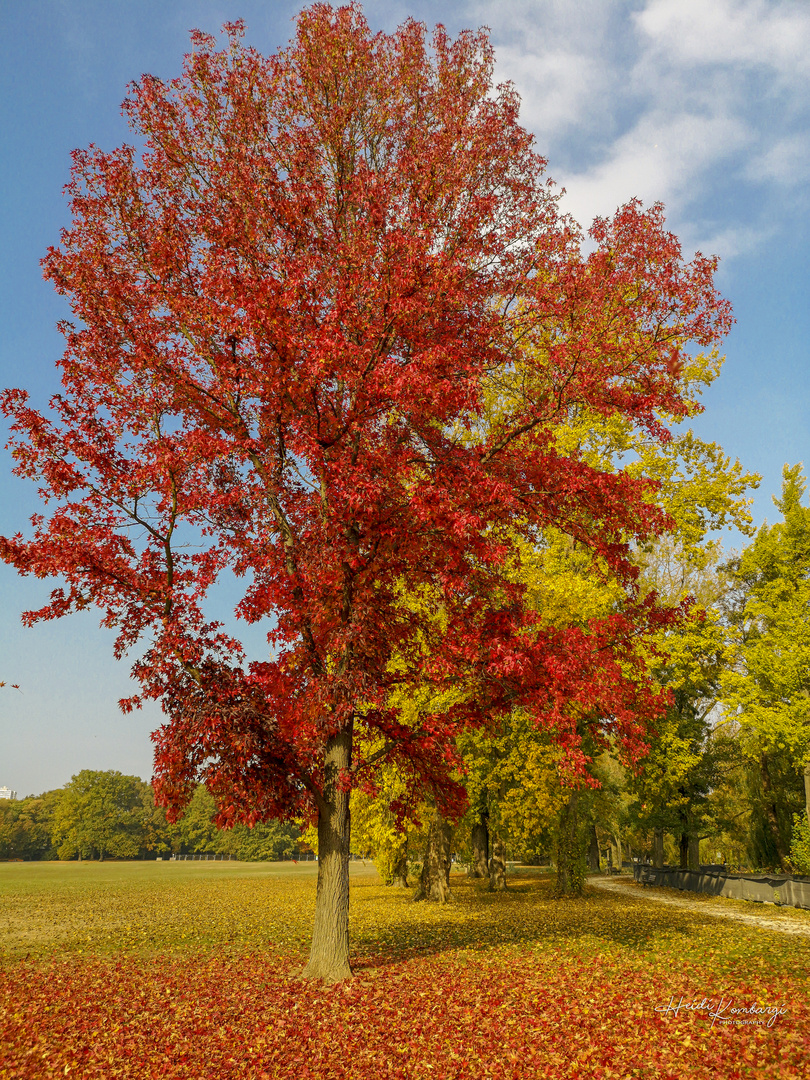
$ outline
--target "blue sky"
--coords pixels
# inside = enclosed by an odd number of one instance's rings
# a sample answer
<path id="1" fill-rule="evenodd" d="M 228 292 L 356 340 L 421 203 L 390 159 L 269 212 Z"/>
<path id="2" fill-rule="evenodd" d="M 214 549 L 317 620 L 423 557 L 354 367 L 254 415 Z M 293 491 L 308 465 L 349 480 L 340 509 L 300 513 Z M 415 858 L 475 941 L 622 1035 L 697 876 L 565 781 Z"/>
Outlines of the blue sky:
<path id="1" fill-rule="evenodd" d="M 807 361 L 810 332 L 810 4 L 778 0 L 508 0 L 431 5 L 420 3 L 367 3 L 364 11 L 374 29 L 391 30 L 408 15 L 451 30 L 490 26 L 500 80 L 513 79 L 523 99 L 522 117 L 549 163 L 549 174 L 566 189 L 566 208 L 584 225 L 634 196 L 666 204 L 669 223 L 687 250 L 720 255 L 719 286 L 734 305 L 736 323 L 727 341 L 725 373 L 705 397 L 706 412 L 694 426 L 763 478 L 752 507 L 756 523 L 776 515 L 769 496 L 779 489 L 782 464 L 809 460 L 810 380 Z M 248 43 L 268 53 L 287 43 L 298 4 L 250 0 L 6 0 L 0 11 L 0 131 L 0 242 L 0 386 L 24 386 L 41 406 L 58 387 L 54 364 L 62 349 L 54 323 L 65 311 L 41 276 L 38 262 L 68 219 L 61 190 L 68 177 L 70 150 L 93 142 L 109 150 L 129 137 L 119 109 L 128 82 L 146 71 L 167 78 L 178 73 L 192 27 L 215 33 L 227 19 L 245 18 Z M 49 587 L 1 567 L 0 678 L 21 686 L 0 690 L 0 781 L 24 795 L 60 786 L 81 768 L 113 768 L 147 777 L 152 773 L 149 734 L 161 718 L 156 708 L 126 718 L 117 711 L 117 699 L 131 692 L 127 664 L 113 661 L 110 635 L 99 630 L 97 617 L 89 613 L 23 630 L 18 612 L 42 604 Z M 18 532 L 37 508 L 34 488 L 12 477 L 6 453 L 0 466 L 0 534 Z"/>

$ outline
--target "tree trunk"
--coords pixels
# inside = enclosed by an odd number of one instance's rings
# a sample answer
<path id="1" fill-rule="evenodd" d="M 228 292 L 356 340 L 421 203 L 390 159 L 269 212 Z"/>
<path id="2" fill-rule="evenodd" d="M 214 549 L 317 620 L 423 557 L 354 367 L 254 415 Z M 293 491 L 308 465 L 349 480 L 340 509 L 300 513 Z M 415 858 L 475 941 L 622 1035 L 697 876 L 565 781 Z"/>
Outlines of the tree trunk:
<path id="1" fill-rule="evenodd" d="M 408 888 L 407 874 L 408 870 L 407 843 L 399 852 L 393 867 L 393 878 L 392 883 L 394 887 Z"/>
<path id="2" fill-rule="evenodd" d="M 654 828 L 654 835 L 653 860 L 653 867 L 661 869 L 664 864 L 664 837 L 662 828 Z"/>
<path id="3" fill-rule="evenodd" d="M 760 760 L 760 772 L 763 788 L 765 813 L 769 831 L 775 847 L 781 868 L 783 873 L 789 873 L 790 869 L 787 858 L 788 853 L 784 846 L 778 822 L 777 811 L 772 788 L 767 756 L 762 754 Z"/>
<path id="4" fill-rule="evenodd" d="M 809 822 L 810 822 L 810 762 L 804 768 L 803 774 L 804 780 L 805 799 L 806 809 L 806 815 Z"/>
<path id="5" fill-rule="evenodd" d="M 479 811 L 479 817 L 473 826 L 471 832 L 471 839 L 472 857 L 470 869 L 470 876 L 477 878 L 487 878 L 489 874 L 489 846 L 488 813 L 484 807 Z"/>
<path id="6" fill-rule="evenodd" d="M 348 924 L 350 828 L 349 792 L 341 787 L 341 773 L 350 770 L 352 751 L 352 725 L 328 739 L 326 744 L 323 795 L 325 810 L 318 813 L 318 840 L 319 862 L 314 925 L 309 961 L 303 973 L 304 977 L 335 983 L 351 977 Z"/>
<path id="7" fill-rule="evenodd" d="M 695 835 L 690 835 L 688 841 L 688 868 L 691 870 L 699 870 L 700 864 L 700 837 Z"/>
<path id="8" fill-rule="evenodd" d="M 682 809 L 678 813 L 680 823 L 679 848 L 679 865 L 680 869 L 687 869 L 689 865 L 689 846 L 690 824 L 689 817 L 686 810 Z"/>
<path id="9" fill-rule="evenodd" d="M 592 822 L 590 828 L 588 859 L 588 870 L 597 872 L 601 869 L 600 858 L 600 852 L 595 823 Z"/>
<path id="10" fill-rule="evenodd" d="M 561 811 L 555 852 L 556 872 L 555 894 L 557 898 L 572 896 L 577 897 L 582 895 L 585 876 L 585 853 L 579 815 L 579 791 L 573 790 Z"/>
<path id="11" fill-rule="evenodd" d="M 500 837 L 496 837 L 493 847 L 493 856 L 489 863 L 489 873 L 490 889 L 495 890 L 506 890 L 506 876 L 505 845 Z"/>
<path id="12" fill-rule="evenodd" d="M 433 814 L 427 838 L 420 880 L 413 901 L 425 900 L 442 903 L 450 901 L 451 897 L 449 883 L 450 859 L 450 851 L 452 836 L 452 826 L 444 820 L 436 809 Z"/>
<path id="13" fill-rule="evenodd" d="M 623 857 L 622 843 L 620 836 L 617 832 L 614 836 L 617 856 L 617 866 L 620 873 L 622 869 Z"/>

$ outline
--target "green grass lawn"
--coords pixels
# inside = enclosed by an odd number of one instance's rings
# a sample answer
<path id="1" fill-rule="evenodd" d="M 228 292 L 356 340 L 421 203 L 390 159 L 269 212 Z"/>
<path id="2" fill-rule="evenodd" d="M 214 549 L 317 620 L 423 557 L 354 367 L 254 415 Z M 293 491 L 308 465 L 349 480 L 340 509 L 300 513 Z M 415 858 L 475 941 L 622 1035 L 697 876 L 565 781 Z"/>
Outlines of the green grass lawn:
<path id="1" fill-rule="evenodd" d="M 305 962 L 314 907 L 316 864 L 310 863 L 145 862 L 0 864 L 0 961 L 2 968 L 0 1079 L 41 1080 L 49 1076 L 140 1077 L 349 1077 L 653 1077 L 805 1077 L 810 1074 L 809 939 L 765 931 L 702 914 L 658 905 L 631 883 L 620 895 L 590 888 L 581 900 L 556 902 L 548 876 L 524 871 L 511 875 L 506 894 L 488 893 L 459 875 L 452 879 L 454 902 L 444 907 L 412 903 L 410 892 L 383 887 L 370 864 L 353 863 L 350 920 L 355 979 L 335 988 L 300 982 L 297 976 Z M 774 1024 L 724 1023 L 741 1013 L 710 1020 L 708 1002 L 716 998 L 745 1008 L 783 1007 Z M 670 1000 L 700 1005 L 704 997 L 706 1007 L 662 1012 Z"/>
<path id="2" fill-rule="evenodd" d="M 317 862 L 242 863 L 230 861 L 59 862 L 0 863 L 0 956 L 6 958 L 37 957 L 81 953 L 117 953 L 123 951 L 188 950 L 211 946 L 258 947 L 272 942 L 278 948 L 298 947 L 308 931 L 314 909 Z M 376 880 L 373 864 L 351 863 L 352 879 Z"/>

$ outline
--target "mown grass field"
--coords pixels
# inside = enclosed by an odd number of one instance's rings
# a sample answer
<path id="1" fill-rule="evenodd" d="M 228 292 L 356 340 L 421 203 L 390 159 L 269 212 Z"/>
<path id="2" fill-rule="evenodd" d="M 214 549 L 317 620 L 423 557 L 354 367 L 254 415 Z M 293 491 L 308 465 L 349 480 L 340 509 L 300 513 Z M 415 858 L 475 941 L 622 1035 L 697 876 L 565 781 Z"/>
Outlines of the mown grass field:
<path id="1" fill-rule="evenodd" d="M 73 864 L 0 864 L 0 1078 L 32 1080 L 54 1077 L 189 1078 L 359 1078 L 709 1077 L 804 1078 L 810 1075 L 810 937 L 788 936 L 655 904 L 631 883 L 621 895 L 590 888 L 582 901 L 554 902 L 549 879 L 528 872 L 511 875 L 506 895 L 489 894 L 457 876 L 453 903 L 446 908 L 411 903 L 410 894 L 382 887 L 369 865 L 353 864 L 351 911 L 354 980 L 336 987 L 301 982 L 314 904 L 314 865 L 210 863 Z M 741 1008 L 780 1009 L 770 1026 L 770 1013 L 733 1012 Z"/>

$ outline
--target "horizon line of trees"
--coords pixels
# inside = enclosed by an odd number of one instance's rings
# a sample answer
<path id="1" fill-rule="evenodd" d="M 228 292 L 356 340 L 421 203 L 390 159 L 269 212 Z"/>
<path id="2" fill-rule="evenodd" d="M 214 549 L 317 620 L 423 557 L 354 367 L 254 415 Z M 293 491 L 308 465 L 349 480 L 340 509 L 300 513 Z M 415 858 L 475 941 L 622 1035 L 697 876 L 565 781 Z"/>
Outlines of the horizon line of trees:
<path id="1" fill-rule="evenodd" d="M 275 821 L 248 826 L 240 824 L 231 829 L 218 829 L 211 820 L 216 810 L 215 801 L 203 785 L 198 786 L 184 816 L 175 823 L 168 822 L 164 808 L 155 805 L 152 786 L 138 777 L 113 770 L 81 770 L 63 787 L 35 796 L 0 802 L 0 860 L 146 859 L 169 855 L 207 854 L 226 855 L 241 861 L 274 861 L 305 856 L 309 850 L 295 824 Z"/>

